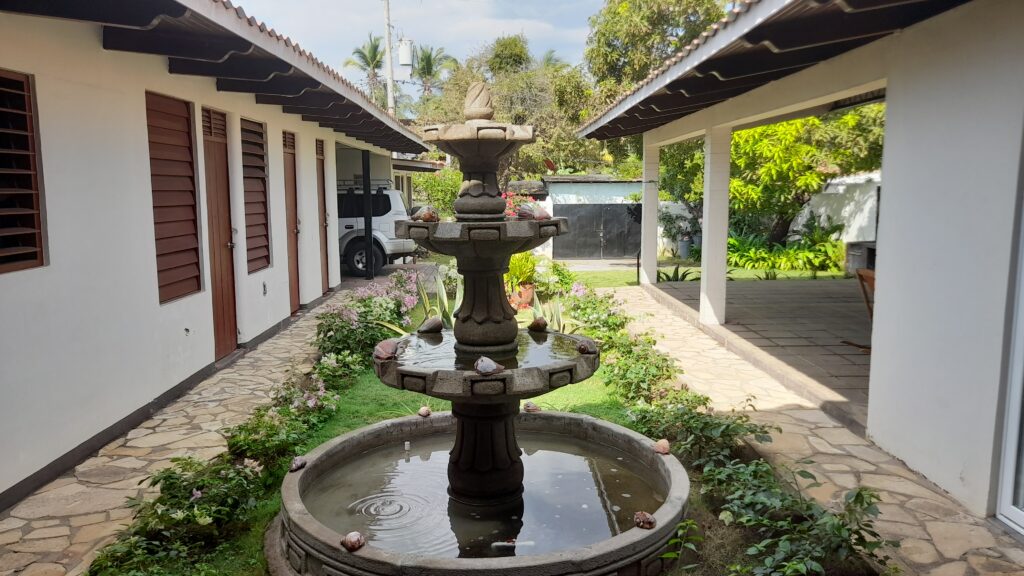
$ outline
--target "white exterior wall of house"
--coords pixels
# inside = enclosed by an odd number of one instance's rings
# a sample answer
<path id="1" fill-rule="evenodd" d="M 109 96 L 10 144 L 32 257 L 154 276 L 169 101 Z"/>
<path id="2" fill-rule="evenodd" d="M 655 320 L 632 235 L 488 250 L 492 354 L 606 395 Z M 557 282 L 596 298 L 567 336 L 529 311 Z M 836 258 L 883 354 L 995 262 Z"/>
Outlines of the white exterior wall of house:
<path id="1" fill-rule="evenodd" d="M 645 133 L 645 150 L 696 137 L 720 127 L 748 127 L 821 111 L 832 102 L 884 88 L 888 105 L 883 170 L 885 181 L 879 211 L 876 301 L 874 315 L 867 433 L 879 445 L 939 485 L 975 513 L 993 514 L 998 487 L 1010 316 L 1010 272 L 1018 210 L 1024 127 L 1024 45 L 1020 41 L 1019 23 L 1024 21 L 1024 3 L 1017 0 L 976 0 L 892 35 Z M 710 240 L 705 221 L 704 250 Z"/>
<path id="2" fill-rule="evenodd" d="M 836 223 L 844 226 L 839 238 L 843 243 L 876 241 L 876 222 L 878 202 L 877 188 L 881 185 L 881 176 L 879 171 L 838 178 L 828 183 L 823 191 L 812 198 L 794 220 L 790 229 L 794 233 L 799 232 L 813 214 L 823 224 L 829 216 Z"/>
<path id="3" fill-rule="evenodd" d="M 1016 0 L 977 1 L 921 24 L 894 38 L 887 92 L 887 129 L 883 161 L 885 184 L 881 199 L 877 264 L 878 282 L 873 339 L 868 431 L 879 444 L 947 490 L 975 512 L 993 513 L 1002 426 L 1001 394 L 1006 353 L 1008 286 L 1018 198 L 1022 139 L 1024 135 L 1024 48 L 1020 41 L 1020 23 L 1024 21 L 1024 4 Z"/>
<path id="4" fill-rule="evenodd" d="M 214 350 L 202 133 L 199 112 L 205 106 L 227 112 L 233 227 L 244 231 L 244 207 L 239 130 L 240 116 L 267 123 L 272 266 L 250 275 L 246 270 L 244 233 L 235 252 L 236 301 L 239 342 L 248 342 L 290 315 L 281 130 L 296 133 L 298 216 L 304 224 L 300 237 L 300 301 L 307 304 L 321 294 L 315 139 L 325 139 L 328 192 L 335 178 L 334 141 L 357 145 L 334 132 L 284 114 L 279 106 L 257 105 L 251 94 L 217 92 L 212 78 L 169 75 L 164 57 L 102 50 L 98 25 L 4 14 L 0 19 L 0 67 L 34 76 L 46 225 L 47 266 L 0 275 L 0 418 L 0 437 L 8 439 L 1 450 L 0 493 L 214 362 Z M 145 99 L 148 90 L 193 103 L 203 291 L 160 305 L 158 294 Z M 340 262 L 336 242 L 328 242 L 331 286 L 340 282 Z M 337 219 L 329 219 L 328 238 L 337 238 Z M 329 194 L 328 213 L 335 211 Z"/>

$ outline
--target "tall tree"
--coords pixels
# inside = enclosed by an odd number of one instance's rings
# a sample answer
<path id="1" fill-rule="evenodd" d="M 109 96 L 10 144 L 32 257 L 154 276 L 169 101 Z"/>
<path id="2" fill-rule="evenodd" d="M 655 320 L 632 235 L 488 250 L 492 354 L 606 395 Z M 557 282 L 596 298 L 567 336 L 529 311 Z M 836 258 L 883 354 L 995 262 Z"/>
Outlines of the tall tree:
<path id="1" fill-rule="evenodd" d="M 569 66 L 561 57 L 559 57 L 554 49 L 549 49 L 543 54 L 538 63 L 539 67 L 544 68 L 550 68 L 561 69 Z"/>
<path id="2" fill-rule="evenodd" d="M 486 64 L 489 71 L 494 77 L 523 72 L 529 69 L 532 63 L 532 59 L 526 38 L 522 34 L 498 37 L 487 50 Z"/>
<path id="3" fill-rule="evenodd" d="M 366 43 L 352 51 L 352 57 L 345 60 L 343 66 L 358 69 L 364 74 L 366 87 L 372 99 L 380 104 L 382 95 L 386 101 L 383 83 L 380 72 L 384 64 L 385 53 L 383 49 L 381 36 L 376 36 L 370 33 Z"/>
<path id="4" fill-rule="evenodd" d="M 588 38 L 584 57 L 589 71 L 611 96 L 630 88 L 659 66 L 669 57 L 694 39 L 710 25 L 724 16 L 720 0 L 605 0 L 605 6 L 590 19 L 591 32 Z"/>
<path id="5" fill-rule="evenodd" d="M 431 97 L 434 90 L 439 84 L 445 71 L 450 71 L 459 65 L 453 56 L 448 55 L 442 47 L 435 48 L 425 45 L 420 45 L 417 50 L 411 72 L 412 76 L 420 81 L 423 97 Z"/>

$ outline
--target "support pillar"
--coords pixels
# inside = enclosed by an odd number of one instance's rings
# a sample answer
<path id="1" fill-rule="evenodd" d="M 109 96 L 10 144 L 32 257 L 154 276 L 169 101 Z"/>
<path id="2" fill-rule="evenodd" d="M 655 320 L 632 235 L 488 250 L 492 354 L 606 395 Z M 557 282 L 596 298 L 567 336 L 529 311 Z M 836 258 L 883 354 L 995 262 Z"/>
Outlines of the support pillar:
<path id="1" fill-rule="evenodd" d="M 658 220 L 659 200 L 658 196 L 660 181 L 660 146 L 649 144 L 645 142 L 643 148 L 643 179 L 642 202 L 641 239 L 640 272 L 640 283 L 647 284 L 653 284 L 657 282 L 658 236 Z"/>
<path id="2" fill-rule="evenodd" d="M 724 323 L 726 318 L 727 252 L 729 210 L 729 199 L 731 128 L 727 126 L 710 127 L 705 136 L 704 180 L 699 320 L 701 324 L 715 325 Z"/>

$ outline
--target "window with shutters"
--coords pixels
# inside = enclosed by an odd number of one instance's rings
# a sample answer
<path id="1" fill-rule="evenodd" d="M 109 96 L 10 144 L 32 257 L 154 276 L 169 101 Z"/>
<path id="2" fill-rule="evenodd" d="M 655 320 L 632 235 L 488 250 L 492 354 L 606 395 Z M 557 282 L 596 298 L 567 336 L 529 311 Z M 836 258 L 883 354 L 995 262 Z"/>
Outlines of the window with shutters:
<path id="1" fill-rule="evenodd" d="M 188 102 L 147 92 L 146 99 L 149 148 L 155 230 L 159 301 L 163 303 L 201 290 L 200 269 L 200 256 L 194 159 L 192 109 Z"/>
<path id="2" fill-rule="evenodd" d="M 0 70 L 0 273 L 42 266 L 44 262 L 44 246 L 45 242 L 41 177 L 39 170 L 37 116 L 33 99 L 31 78 L 23 74 Z"/>
<path id="3" fill-rule="evenodd" d="M 267 149 L 266 130 L 264 124 L 242 118 L 241 123 L 241 136 L 242 158 L 245 199 L 246 246 L 248 270 L 249 274 L 270 267 L 270 240 L 267 183 Z"/>
<path id="4" fill-rule="evenodd" d="M 203 136 L 215 138 L 222 140 L 226 140 L 226 114 L 222 112 L 217 111 L 206 108 L 202 108 Z"/>

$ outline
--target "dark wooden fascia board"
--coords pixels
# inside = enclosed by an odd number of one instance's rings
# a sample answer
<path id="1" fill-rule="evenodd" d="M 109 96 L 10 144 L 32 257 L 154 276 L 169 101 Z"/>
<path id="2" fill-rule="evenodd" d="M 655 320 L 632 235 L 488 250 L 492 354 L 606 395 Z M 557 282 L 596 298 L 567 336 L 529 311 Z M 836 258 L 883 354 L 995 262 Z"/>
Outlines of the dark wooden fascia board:
<path id="1" fill-rule="evenodd" d="M 281 60 L 274 58 L 257 58 L 231 55 L 225 62 L 213 62 L 170 57 L 168 61 L 168 71 L 173 74 L 207 76 L 225 79 L 261 81 L 267 81 L 275 77 L 292 73 L 295 68 Z"/>
<path id="2" fill-rule="evenodd" d="M 315 90 L 322 86 L 320 82 L 307 76 L 278 76 L 266 81 L 241 80 L 218 78 L 216 82 L 217 90 L 225 92 L 241 92 L 266 95 L 273 95 L 296 96 L 310 90 Z"/>
<path id="3" fill-rule="evenodd" d="M 50 0 L 46 1 L 36 0 L 0 0 L 0 10 L 38 16 L 84 21 L 113 26 L 140 29 L 150 29 L 164 18 L 178 18 L 188 13 L 188 8 L 172 0 L 151 0 L 126 3 L 120 0 Z"/>
<path id="4" fill-rule="evenodd" d="M 216 36 L 165 32 L 158 30 L 137 30 L 104 26 L 103 31 L 103 48 L 109 50 L 126 51 L 214 62 L 223 62 L 233 54 L 248 54 L 254 50 L 254 45 L 236 36 Z"/>

